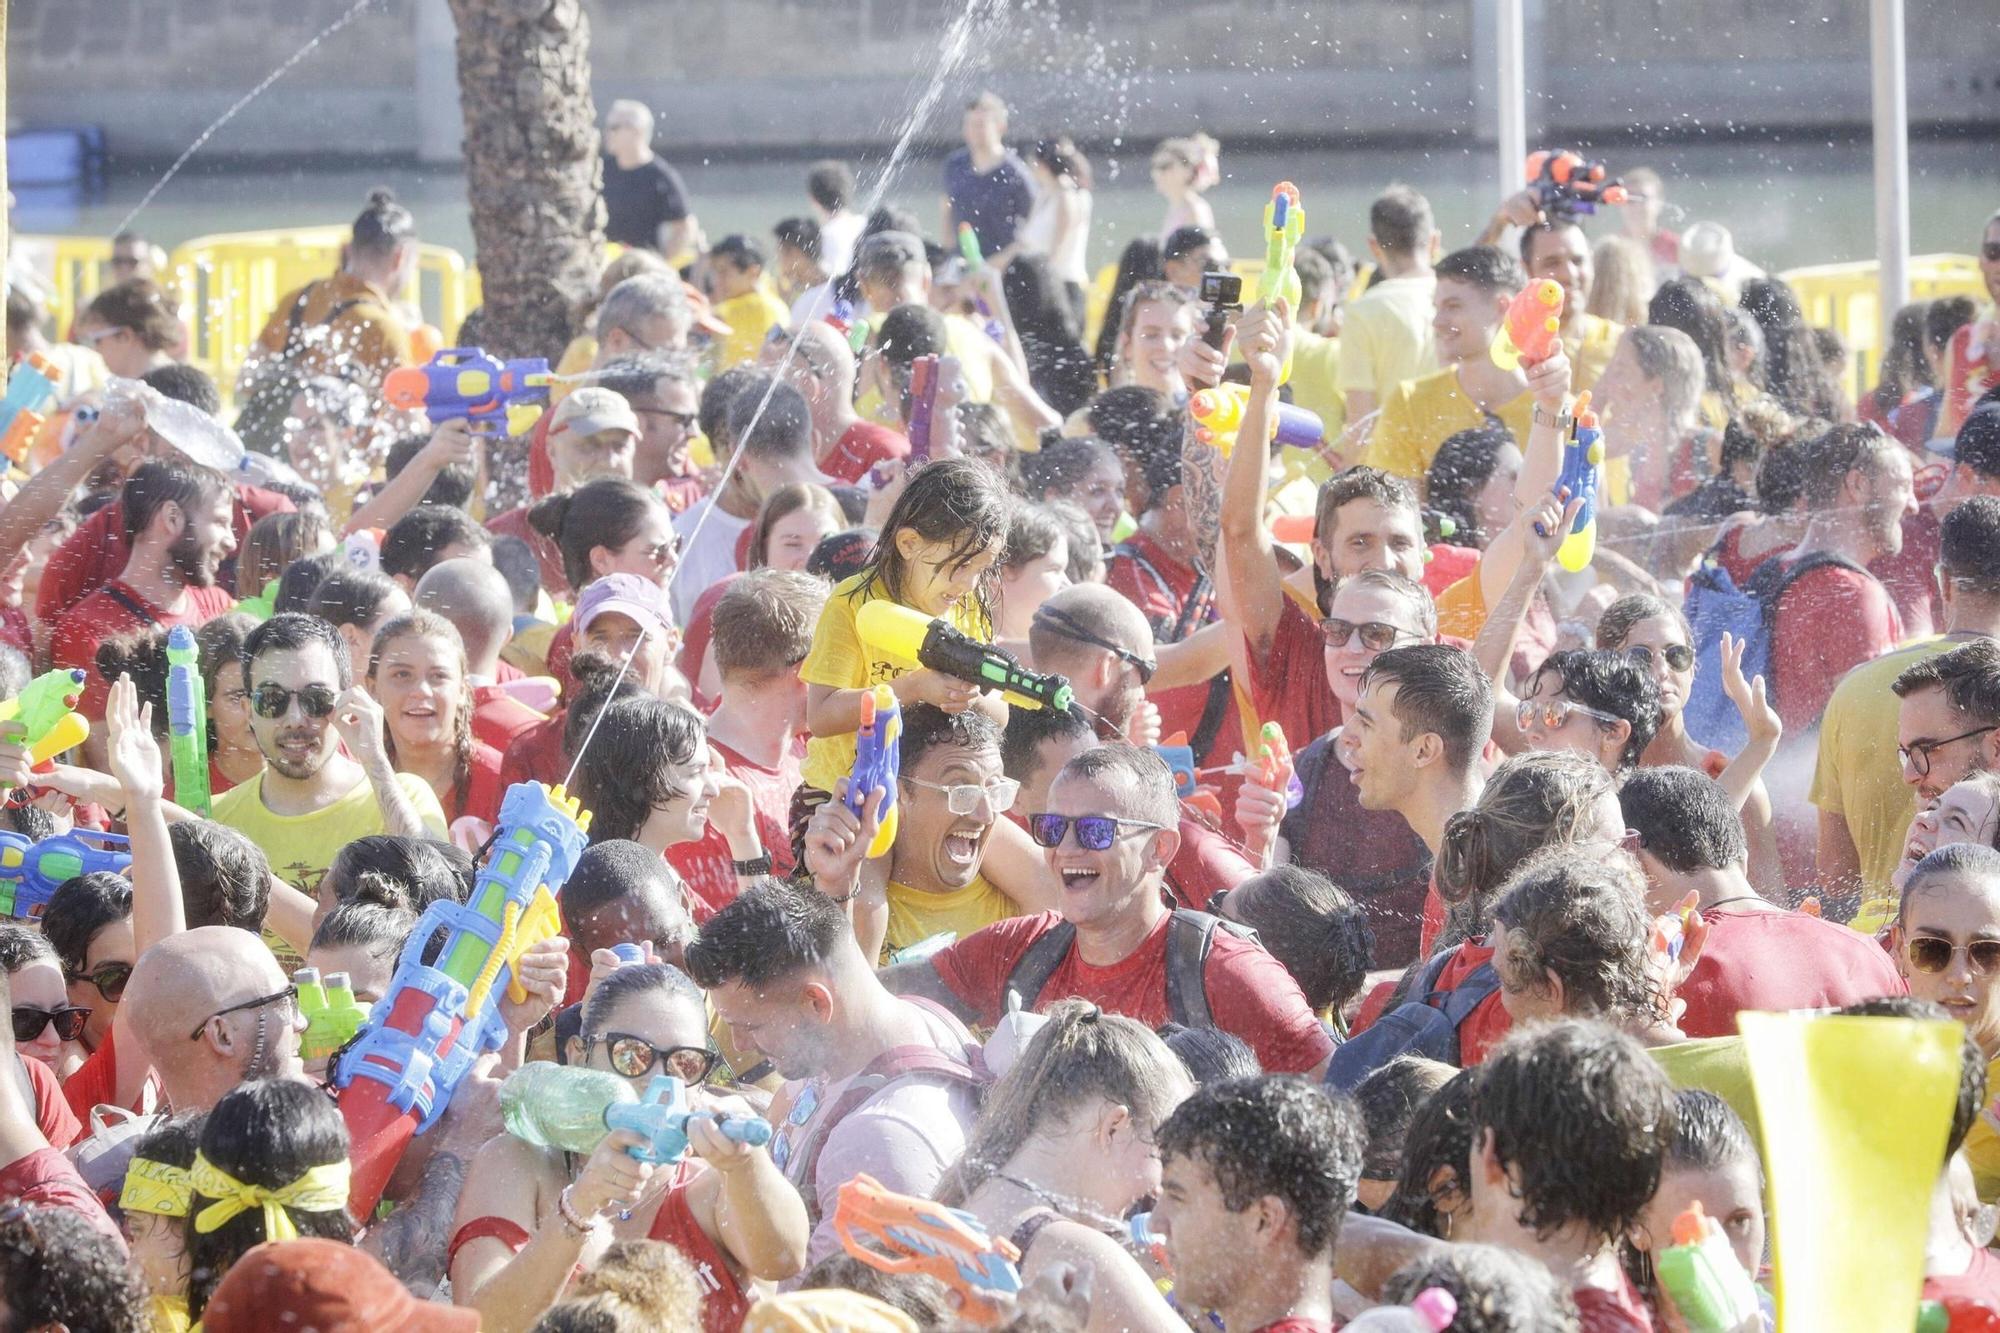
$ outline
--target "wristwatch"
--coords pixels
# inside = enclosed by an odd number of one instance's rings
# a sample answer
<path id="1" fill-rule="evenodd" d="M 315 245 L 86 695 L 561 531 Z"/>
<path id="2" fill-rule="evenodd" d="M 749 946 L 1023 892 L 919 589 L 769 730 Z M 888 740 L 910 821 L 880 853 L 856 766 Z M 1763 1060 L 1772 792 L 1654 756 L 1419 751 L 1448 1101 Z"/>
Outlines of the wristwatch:
<path id="1" fill-rule="evenodd" d="M 767 851 L 753 858 L 732 860 L 732 864 L 735 874 L 741 877 L 753 877 L 771 875 L 774 869 L 772 860 Z"/>
<path id="2" fill-rule="evenodd" d="M 1534 424 L 1549 426 L 1559 430 L 1567 430 L 1572 426 L 1574 419 L 1572 414 L 1566 411 L 1553 416 L 1545 412 L 1541 405 L 1538 403 L 1533 406 L 1532 417 Z"/>

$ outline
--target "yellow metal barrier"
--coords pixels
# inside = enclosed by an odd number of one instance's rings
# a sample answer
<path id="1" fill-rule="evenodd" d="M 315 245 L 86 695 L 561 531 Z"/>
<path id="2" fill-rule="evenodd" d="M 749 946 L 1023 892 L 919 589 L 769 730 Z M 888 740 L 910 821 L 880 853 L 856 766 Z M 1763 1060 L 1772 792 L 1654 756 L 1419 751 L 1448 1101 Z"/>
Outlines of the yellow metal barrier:
<path id="1" fill-rule="evenodd" d="M 1872 260 L 1792 269 L 1778 275 L 1798 292 L 1807 325 L 1837 330 L 1850 352 L 1842 377 L 1850 396 L 1874 385 L 1883 348 L 1879 345 L 1880 310 L 1878 265 Z M 1963 255 L 1935 254 L 1912 257 L 1909 264 L 1911 299 L 1917 301 L 1961 294 L 1983 300 L 1986 290 L 1975 258 Z"/>
<path id="2" fill-rule="evenodd" d="M 50 310 L 59 336 L 68 333 L 76 314 L 108 281 L 107 267 L 112 247 L 108 238 L 44 235 L 14 235 L 9 242 L 12 254 L 27 261 L 44 280 L 50 293 Z"/>

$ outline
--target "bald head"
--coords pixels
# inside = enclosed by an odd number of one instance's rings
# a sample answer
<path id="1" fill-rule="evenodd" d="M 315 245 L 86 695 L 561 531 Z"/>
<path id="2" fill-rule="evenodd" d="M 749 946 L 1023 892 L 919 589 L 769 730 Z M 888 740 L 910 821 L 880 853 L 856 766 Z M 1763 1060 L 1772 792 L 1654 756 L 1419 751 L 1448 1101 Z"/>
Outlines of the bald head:
<path id="1" fill-rule="evenodd" d="M 857 367 L 854 355 L 844 335 L 822 319 L 811 319 L 793 337 L 794 355 L 788 364 L 787 376 L 806 398 L 817 414 L 822 407 L 852 402 Z"/>
<path id="2" fill-rule="evenodd" d="M 271 952 L 254 933 L 233 927 L 211 926 L 185 931 L 151 947 L 137 960 L 120 1007 L 130 1014 L 134 1031 L 177 1110 L 206 1109 L 245 1079 L 299 1074 L 297 1006 L 275 1002 L 226 1014 L 220 1011 L 283 991 L 288 983 Z"/>
<path id="3" fill-rule="evenodd" d="M 1147 662 L 1146 676 L 1156 655 L 1151 625 L 1131 601 L 1103 584 L 1083 583 L 1067 587 L 1044 602 L 1035 615 L 1028 638 L 1035 669 L 1068 677 L 1078 703 L 1107 727 L 1122 731 L 1144 696 L 1144 680 L 1137 663 Z"/>
<path id="4" fill-rule="evenodd" d="M 416 606 L 436 613 L 452 623 L 464 643 L 471 674 L 489 678 L 494 676 L 501 651 L 512 635 L 514 610 L 512 591 L 504 575 L 487 562 L 458 557 L 433 566 L 418 583 L 414 599 Z"/>

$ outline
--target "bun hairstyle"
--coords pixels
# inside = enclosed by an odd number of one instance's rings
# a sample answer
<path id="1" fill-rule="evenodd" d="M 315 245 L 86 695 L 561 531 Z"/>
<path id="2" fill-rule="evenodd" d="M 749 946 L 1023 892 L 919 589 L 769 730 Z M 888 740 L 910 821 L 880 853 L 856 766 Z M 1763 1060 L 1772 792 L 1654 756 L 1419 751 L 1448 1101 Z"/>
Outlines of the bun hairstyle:
<path id="1" fill-rule="evenodd" d="M 1600 800 L 1615 791 L 1609 774 L 1596 762 L 1569 752 L 1530 752 L 1510 758 L 1497 769 L 1474 807 L 1456 812 L 1446 823 L 1436 864 L 1438 891 L 1448 906 L 1448 924 L 1432 952 L 1486 931 L 1492 898 L 1516 869 L 1544 847 L 1574 841 Z"/>
<path id="2" fill-rule="evenodd" d="M 352 229 L 351 248 L 354 252 L 380 256 L 386 255 L 400 244 L 416 238 L 416 228 L 413 215 L 397 201 L 393 192 L 386 188 L 378 188 L 370 192 L 363 210 L 356 218 Z"/>
<path id="3" fill-rule="evenodd" d="M 528 513 L 529 524 L 556 544 L 563 558 L 564 574 L 572 589 L 581 591 L 594 577 L 589 554 L 597 547 L 619 550 L 636 536 L 644 520 L 660 502 L 649 490 L 624 477 L 597 478 L 571 491 L 554 494 L 534 504 Z"/>

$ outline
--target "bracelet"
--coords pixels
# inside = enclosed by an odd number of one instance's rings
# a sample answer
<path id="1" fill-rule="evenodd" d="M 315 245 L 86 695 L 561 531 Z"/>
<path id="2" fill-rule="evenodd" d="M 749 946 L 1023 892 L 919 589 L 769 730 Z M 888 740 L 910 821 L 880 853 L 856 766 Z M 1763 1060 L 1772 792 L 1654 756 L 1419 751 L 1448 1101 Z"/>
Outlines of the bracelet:
<path id="1" fill-rule="evenodd" d="M 733 859 L 732 863 L 735 874 L 741 877 L 751 877 L 766 876 L 773 873 L 773 860 L 767 851 L 760 851 L 759 855 L 745 859 Z"/>
<path id="2" fill-rule="evenodd" d="M 1532 420 L 1534 424 L 1548 426 L 1561 430 L 1568 430 L 1573 424 L 1574 418 L 1572 414 L 1566 411 L 1554 416 L 1547 414 L 1539 403 L 1535 403 L 1532 412 Z"/>
<path id="3" fill-rule="evenodd" d="M 566 1230 L 581 1238 L 590 1236 L 601 1224 L 601 1220 L 594 1217 L 587 1220 L 578 1215 L 574 1208 L 571 1195 L 575 1182 L 570 1182 L 560 1193 L 557 1200 L 559 1217 Z"/>

